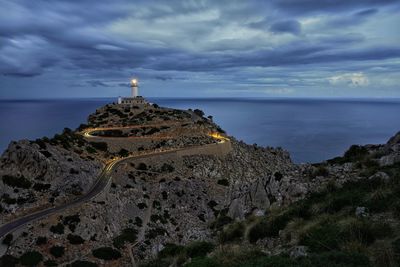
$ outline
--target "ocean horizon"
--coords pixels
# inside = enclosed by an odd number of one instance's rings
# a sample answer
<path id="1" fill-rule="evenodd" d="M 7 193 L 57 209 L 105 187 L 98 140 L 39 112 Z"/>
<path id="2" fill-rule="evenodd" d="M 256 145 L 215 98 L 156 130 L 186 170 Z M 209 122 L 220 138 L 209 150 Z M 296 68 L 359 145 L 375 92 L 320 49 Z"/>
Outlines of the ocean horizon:
<path id="1" fill-rule="evenodd" d="M 342 155 L 351 144 L 377 144 L 384 143 L 400 129 L 400 98 L 278 98 L 191 98 L 187 97 L 175 98 L 169 98 L 147 97 L 149 101 L 162 106 L 181 109 L 196 108 L 202 109 L 207 116 L 211 115 L 216 123 L 220 125 L 230 135 L 249 144 L 257 144 L 263 146 L 281 147 L 289 151 L 294 162 L 299 163 L 309 162 L 313 163 L 318 162 Z M 12 140 L 34 139 L 46 136 L 50 137 L 59 132 L 66 127 L 73 129 L 86 122 L 87 116 L 99 107 L 108 103 L 116 102 L 116 98 L 49 98 L 45 99 L 0 99 L 0 122 L 3 126 L 0 132 L 0 154 L 4 151 Z"/>

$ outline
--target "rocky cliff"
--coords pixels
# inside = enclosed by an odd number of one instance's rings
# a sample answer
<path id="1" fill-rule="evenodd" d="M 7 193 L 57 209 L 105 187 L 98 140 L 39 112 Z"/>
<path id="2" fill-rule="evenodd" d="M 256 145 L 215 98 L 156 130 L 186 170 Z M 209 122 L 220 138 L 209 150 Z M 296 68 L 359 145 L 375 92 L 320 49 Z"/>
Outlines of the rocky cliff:
<path id="1" fill-rule="evenodd" d="M 353 147 L 342 157 L 316 165 L 296 165 L 291 162 L 289 154 L 281 149 L 267 148 L 246 144 L 229 137 L 232 149 L 227 155 L 190 155 L 178 157 L 174 154 L 157 154 L 133 158 L 117 166 L 112 172 L 112 182 L 100 195 L 86 203 L 31 223 L 7 236 L 3 241 L 3 264 L 43 264 L 47 266 L 54 264 L 77 266 L 132 266 L 156 258 L 157 266 L 176 266 L 190 263 L 194 257 L 189 251 L 191 244 L 213 247 L 224 240 L 223 234 L 240 224 L 242 233 L 234 242 L 257 248 L 264 253 L 290 252 L 299 243 L 286 241 L 289 230 L 284 227 L 271 237 L 264 234 L 253 236 L 263 218 L 272 218 L 271 212 L 295 205 L 311 194 L 331 187 L 340 188 L 351 181 L 368 180 L 375 175 L 385 179 L 390 175 L 379 169 L 399 162 L 399 133 L 385 145 Z M 149 106 L 143 110 L 115 105 L 107 105 L 90 116 L 87 125 L 83 125 L 75 132 L 68 130 L 52 139 L 13 142 L 1 157 L 0 166 L 1 219 L 4 223 L 35 210 L 51 205 L 59 205 L 86 193 L 96 180 L 104 164 L 114 157 L 164 148 L 180 148 L 205 145 L 213 141 L 205 133 L 215 132 L 223 134 L 223 130 L 198 110 L 182 111 Z M 88 127 L 111 128 L 97 133 L 97 139 L 86 140 L 79 132 Z M 141 144 L 125 148 L 111 149 L 114 140 L 105 137 L 120 138 Z M 166 260 L 159 257 L 171 249 L 171 244 L 181 249 L 187 245 L 184 256 L 178 252 Z M 130 125 L 152 125 L 151 127 L 129 128 L 116 131 L 113 127 L 126 127 Z"/>

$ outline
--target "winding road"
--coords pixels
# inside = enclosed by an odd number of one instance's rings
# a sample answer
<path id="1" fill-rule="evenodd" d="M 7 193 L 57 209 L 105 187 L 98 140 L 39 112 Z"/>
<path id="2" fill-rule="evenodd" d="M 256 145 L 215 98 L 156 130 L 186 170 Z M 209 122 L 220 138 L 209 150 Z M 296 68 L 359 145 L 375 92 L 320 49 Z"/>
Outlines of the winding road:
<path id="1" fill-rule="evenodd" d="M 173 148 L 169 149 L 150 151 L 142 151 L 134 155 L 130 155 L 123 158 L 115 158 L 106 163 L 106 164 L 95 183 L 88 192 L 80 197 L 62 205 L 49 208 L 26 215 L 0 226 L 0 238 L 28 224 L 45 217 L 62 211 L 72 207 L 80 205 L 98 196 L 112 181 L 112 172 L 118 165 L 127 160 L 138 159 L 176 152 L 176 151 L 188 149 L 189 148 Z M 86 138 L 96 138 L 96 136 L 92 135 L 95 131 L 114 130 L 144 127 L 152 127 L 156 125 L 134 125 L 136 126 L 117 127 L 95 128 L 88 128 L 80 133 Z M 224 143 L 230 139 L 218 133 L 208 133 L 209 136 L 219 141 L 217 143 Z"/>

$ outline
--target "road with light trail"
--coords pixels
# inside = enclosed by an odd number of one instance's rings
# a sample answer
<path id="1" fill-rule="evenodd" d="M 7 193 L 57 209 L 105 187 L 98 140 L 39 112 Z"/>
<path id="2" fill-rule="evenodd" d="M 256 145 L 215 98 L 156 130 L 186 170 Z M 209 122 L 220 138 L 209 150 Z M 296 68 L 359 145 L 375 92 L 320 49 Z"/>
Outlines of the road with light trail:
<path id="1" fill-rule="evenodd" d="M 29 223 L 36 221 L 45 217 L 79 205 L 87 202 L 99 195 L 107 186 L 112 180 L 112 173 L 113 169 L 123 162 L 129 160 L 138 159 L 176 152 L 176 151 L 188 149 L 188 148 L 175 148 L 171 149 L 140 152 L 137 154 L 122 158 L 115 158 L 111 160 L 106 164 L 95 183 L 88 192 L 80 197 L 62 205 L 49 208 L 26 215 L 0 226 L 0 238 L 1 238 L 8 234 L 13 232 Z M 105 130 L 114 130 L 145 127 L 153 127 L 156 125 L 142 125 L 136 126 L 115 127 L 93 128 L 85 129 L 80 133 L 86 138 L 97 138 L 92 133 Z M 209 136 L 215 139 L 220 143 L 224 143 L 230 139 L 218 133 L 208 133 Z M 125 136 L 120 138 L 126 138 Z"/>

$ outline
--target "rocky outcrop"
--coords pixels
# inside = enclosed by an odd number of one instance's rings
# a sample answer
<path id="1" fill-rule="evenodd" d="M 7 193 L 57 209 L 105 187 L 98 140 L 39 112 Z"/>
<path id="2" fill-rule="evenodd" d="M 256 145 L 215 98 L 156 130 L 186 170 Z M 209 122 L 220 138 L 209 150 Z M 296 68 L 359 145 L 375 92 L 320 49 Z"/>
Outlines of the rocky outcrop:
<path id="1" fill-rule="evenodd" d="M 6 216 L 1 216 L 4 222 L 8 216 L 20 211 L 58 203 L 66 201 L 88 191 L 93 184 L 101 168 L 101 164 L 96 161 L 83 158 L 78 154 L 48 143 L 23 140 L 18 142 L 12 142 L 2 156 L 0 162 L 0 188 L 1 204 L 3 211 Z"/>
<path id="2" fill-rule="evenodd" d="M 314 165 L 293 165 L 288 152 L 281 149 L 268 148 L 245 144 L 230 137 L 230 152 L 217 155 L 206 153 L 201 155 L 167 154 L 136 158 L 124 162 L 113 169 L 111 186 L 103 193 L 85 204 L 68 209 L 62 214 L 55 214 L 30 225 L 21 233 L 15 233 L 7 254 L 17 257 L 29 250 L 34 250 L 59 263 L 70 263 L 76 260 L 85 260 L 102 265 L 110 263 L 98 257 L 92 252 L 99 247 L 115 250 L 121 255 L 110 262 L 116 266 L 132 266 L 132 259 L 141 260 L 153 257 L 168 243 L 185 244 L 198 240 L 217 242 L 215 232 L 229 222 L 240 221 L 246 218 L 269 216 L 267 211 L 296 202 L 311 192 L 315 192 L 332 184 L 339 187 L 348 181 L 363 179 L 377 175 L 382 179 L 386 177 L 385 173 L 369 172 L 370 166 L 398 163 L 400 133 L 385 145 L 379 146 L 356 147 L 353 152 L 335 160 Z M 0 164 L 0 175 L 7 178 L 0 183 L 0 192 L 3 196 L 2 204 L 7 213 L 16 212 L 20 209 L 37 206 L 40 199 L 42 204 L 53 198 L 53 202 L 61 201 L 87 191 L 94 182 L 101 167 L 100 160 L 109 160 L 120 148 L 109 151 L 112 146 L 108 144 L 106 151 L 99 153 L 84 144 L 68 149 L 49 143 L 23 141 L 11 144 L 2 157 Z M 149 106 L 147 110 L 139 110 L 108 104 L 89 117 L 89 126 L 108 127 L 129 125 L 133 123 L 162 123 L 182 120 L 184 125 L 178 123 L 172 131 L 183 133 L 172 140 L 150 140 L 146 146 L 141 146 L 141 151 L 149 148 L 172 147 L 180 148 L 208 144 L 213 141 L 203 132 L 213 131 L 224 132 L 210 120 L 193 113 Z M 266 249 L 285 251 L 279 238 L 261 240 L 257 244 Z M 299 246 L 287 251 L 293 258 L 308 256 L 307 248 Z M 64 255 L 55 259 L 48 253 L 51 246 L 64 247 Z M 31 203 L 17 204 L 18 198 L 27 198 L 31 195 L 35 201 Z M 46 190 L 35 192 L 35 184 L 50 185 Z M 4 195 L 6 202 L 16 198 L 15 204 L 4 204 Z M 365 212 L 360 207 L 358 212 L 362 217 Z M 131 146 L 131 151 L 138 151 L 138 147 Z M 357 164 L 350 159 L 357 156 Z M 189 129 L 183 131 L 180 126 Z M 87 155 L 86 150 L 93 152 Z"/>

